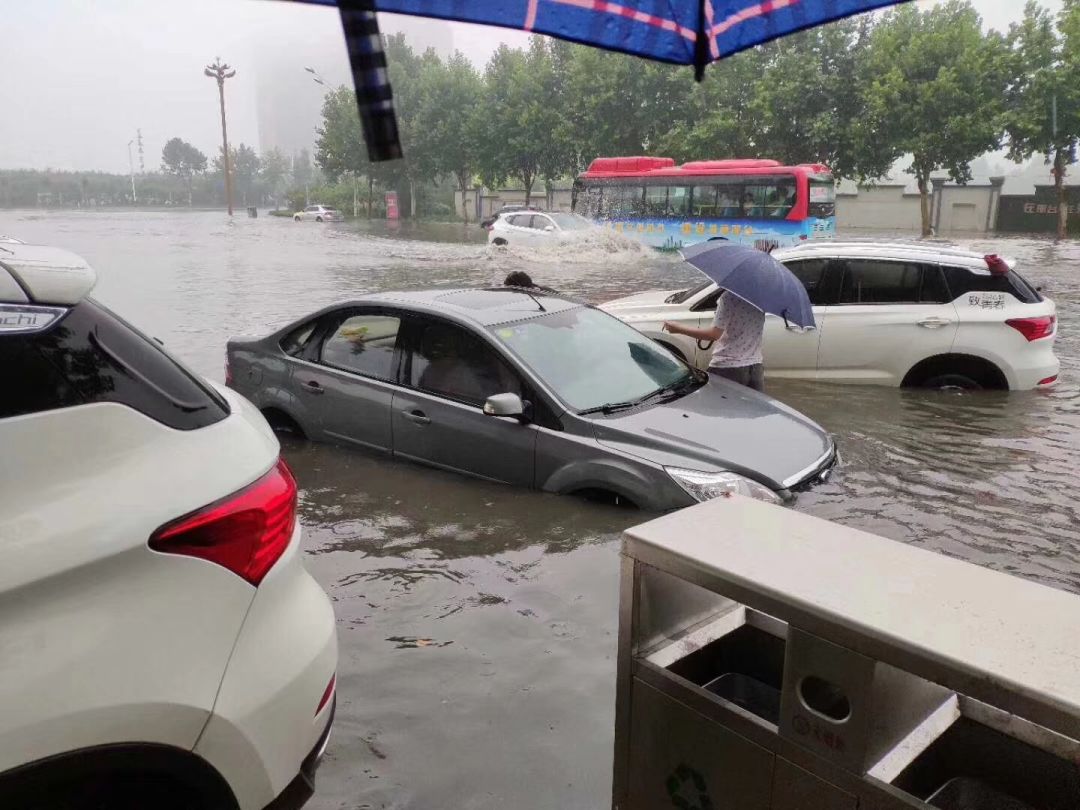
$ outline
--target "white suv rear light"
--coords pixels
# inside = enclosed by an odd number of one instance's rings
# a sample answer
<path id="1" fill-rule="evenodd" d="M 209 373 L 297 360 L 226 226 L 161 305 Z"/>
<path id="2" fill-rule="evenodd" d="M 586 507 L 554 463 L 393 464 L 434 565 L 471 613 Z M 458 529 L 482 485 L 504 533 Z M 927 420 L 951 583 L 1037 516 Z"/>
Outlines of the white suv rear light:
<path id="1" fill-rule="evenodd" d="M 297 499 L 297 484 L 284 460 L 280 459 L 271 471 L 247 487 L 222 500 L 165 525 L 154 532 L 149 541 L 150 549 L 164 553 L 196 557 L 223 566 L 257 587 L 288 546 L 295 527 Z"/>

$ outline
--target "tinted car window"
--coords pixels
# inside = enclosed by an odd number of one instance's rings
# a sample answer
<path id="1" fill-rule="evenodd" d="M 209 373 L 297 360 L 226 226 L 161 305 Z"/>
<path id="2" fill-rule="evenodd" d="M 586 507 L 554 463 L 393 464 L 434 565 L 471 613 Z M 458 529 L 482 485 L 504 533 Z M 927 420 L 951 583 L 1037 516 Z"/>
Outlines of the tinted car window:
<path id="1" fill-rule="evenodd" d="M 919 299 L 921 303 L 947 303 L 952 300 L 945 282 L 941 269 L 935 265 L 925 265 L 923 269 L 922 283 Z"/>
<path id="2" fill-rule="evenodd" d="M 24 404 L 35 400 L 45 407 L 63 407 L 81 402 L 115 402 L 125 405 L 175 429 L 190 430 L 214 423 L 228 416 L 229 410 L 224 400 L 157 344 L 92 299 L 86 299 L 74 307 L 62 321 L 45 333 L 22 337 L 22 349 L 4 349 L 3 369 L 8 373 L 8 351 L 12 364 L 21 363 L 32 383 L 43 387 L 35 393 L 25 391 L 18 395 Z M 50 373 L 30 351 L 31 347 L 55 371 Z M 15 396 L 6 390 L 0 400 L 15 401 Z"/>
<path id="3" fill-rule="evenodd" d="M 314 332 L 318 321 L 312 321 L 295 329 L 286 335 L 280 342 L 281 349 L 287 354 L 294 357 L 299 356 Z"/>
<path id="4" fill-rule="evenodd" d="M 999 292 L 1011 294 L 1023 303 L 1034 303 L 1042 300 L 1042 296 L 1022 277 L 1013 270 L 1004 275 L 976 274 L 964 267 L 942 266 L 949 287 L 950 301 L 970 292 Z"/>
<path id="5" fill-rule="evenodd" d="M 502 393 L 513 393 L 524 396 L 520 380 L 488 344 L 461 328 L 440 322 L 418 322 L 418 329 L 410 359 L 410 384 L 419 389 L 471 404 L 480 405 L 491 395 Z"/>
<path id="6" fill-rule="evenodd" d="M 535 215 L 532 218 L 531 228 L 543 230 L 554 223 L 545 216 Z"/>
<path id="7" fill-rule="evenodd" d="M 0 387 L 0 418 L 15 416 L 67 407 L 80 404 L 84 401 L 58 370 L 43 356 L 34 343 L 34 336 L 10 336 L 0 338 L 0 366 L 6 378 L 4 385 Z"/>
<path id="8" fill-rule="evenodd" d="M 785 264 L 804 286 L 813 305 L 823 305 L 827 303 L 824 299 L 822 281 L 827 262 L 823 259 L 815 259 L 811 260 L 785 262 Z"/>
<path id="9" fill-rule="evenodd" d="M 394 353 L 400 326 L 400 319 L 391 316 L 367 314 L 359 314 L 345 318 L 332 332 L 322 345 L 321 360 L 324 364 L 352 372 L 385 380 L 394 380 Z"/>
<path id="10" fill-rule="evenodd" d="M 918 302 L 922 277 L 922 266 L 918 264 L 860 259 L 847 261 L 838 300 L 839 304 L 893 304 Z"/>

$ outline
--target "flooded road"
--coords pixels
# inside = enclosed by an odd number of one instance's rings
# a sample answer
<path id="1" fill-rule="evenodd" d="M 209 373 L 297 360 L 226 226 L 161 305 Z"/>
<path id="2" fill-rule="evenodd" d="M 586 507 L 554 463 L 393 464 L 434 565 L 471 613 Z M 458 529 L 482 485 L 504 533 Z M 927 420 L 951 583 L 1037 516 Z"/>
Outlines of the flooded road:
<path id="1" fill-rule="evenodd" d="M 300 484 L 309 568 L 335 599 L 341 646 L 338 718 L 313 808 L 600 808 L 609 804 L 619 531 L 643 519 L 636 513 L 474 481 L 328 446 L 289 441 L 284 450 Z M 1050 391 L 971 395 L 770 381 L 769 392 L 811 416 L 837 436 L 844 467 L 827 484 L 799 498 L 800 510 L 1080 593 L 1080 516 L 1076 496 L 1080 452 L 1080 244 L 1011 239 L 959 241 L 966 248 L 1017 256 L 1026 277 L 1057 302 L 1062 382 Z M 0 212 L 0 233 L 68 248 L 85 256 L 100 272 L 96 296 L 212 378 L 222 380 L 225 340 L 232 335 L 260 334 L 322 305 L 373 290 L 439 285 L 496 284 L 512 269 L 526 269 L 537 282 L 597 300 L 654 287 L 674 288 L 696 275 L 672 258 L 602 240 L 585 250 L 543 255 L 489 250 L 480 230 L 451 225 L 389 231 L 384 227 L 325 226 L 264 217 L 226 223 L 223 213 L 66 213 Z"/>

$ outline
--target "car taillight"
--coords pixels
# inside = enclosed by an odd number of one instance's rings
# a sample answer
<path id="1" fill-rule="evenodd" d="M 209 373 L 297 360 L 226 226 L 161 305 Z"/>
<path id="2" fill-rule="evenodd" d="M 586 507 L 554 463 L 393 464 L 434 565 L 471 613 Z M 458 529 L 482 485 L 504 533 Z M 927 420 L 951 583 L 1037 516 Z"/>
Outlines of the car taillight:
<path id="1" fill-rule="evenodd" d="M 1007 319 L 1006 324 L 1023 334 L 1028 342 L 1047 337 L 1053 334 L 1056 317 L 1052 315 L 1027 318 Z"/>
<path id="2" fill-rule="evenodd" d="M 1036 385 L 1047 385 L 1056 382 L 1058 378 L 1058 374 L 1056 374 L 1040 380 Z"/>
<path id="3" fill-rule="evenodd" d="M 224 368 L 225 378 L 225 382 L 226 386 L 231 386 L 233 382 L 233 377 L 230 362 L 227 354 L 225 361 Z"/>
<path id="4" fill-rule="evenodd" d="M 220 565 L 257 586 L 286 549 L 292 536 L 296 518 L 297 490 L 295 481 L 284 460 L 280 459 L 272 470 L 250 485 L 224 499 L 162 526 L 150 538 L 149 547 L 158 552 L 195 557 Z"/>

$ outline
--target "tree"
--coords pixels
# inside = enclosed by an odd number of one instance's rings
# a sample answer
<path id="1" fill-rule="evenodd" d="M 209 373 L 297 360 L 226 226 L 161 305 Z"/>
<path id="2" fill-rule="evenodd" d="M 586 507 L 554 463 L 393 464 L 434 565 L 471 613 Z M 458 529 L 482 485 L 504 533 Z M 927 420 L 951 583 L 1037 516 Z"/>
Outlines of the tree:
<path id="1" fill-rule="evenodd" d="M 192 206 L 193 186 L 194 175 L 205 173 L 207 166 L 207 157 L 196 148 L 178 137 L 174 137 L 167 142 L 163 148 L 162 155 L 162 168 L 166 173 L 173 174 L 184 181 L 188 192 L 188 206 Z"/>
<path id="2" fill-rule="evenodd" d="M 241 197 L 243 205 L 256 201 L 255 184 L 261 168 L 259 158 L 254 149 L 241 143 L 235 147 L 230 147 L 231 164 L 235 186 Z M 225 169 L 223 157 L 223 150 L 219 147 L 218 154 L 214 159 L 214 172 L 223 177 Z"/>
<path id="3" fill-rule="evenodd" d="M 275 147 L 263 153 L 259 161 L 260 165 L 259 178 L 266 192 L 276 202 L 289 171 L 289 160 L 281 150 Z"/>
<path id="4" fill-rule="evenodd" d="M 354 91 L 350 87 L 342 86 L 326 94 L 322 110 L 323 121 L 317 132 L 315 161 L 330 182 L 337 182 L 343 177 L 350 177 L 353 183 L 353 216 L 359 215 L 358 189 L 359 177 L 366 172 L 369 177 L 368 212 L 369 219 L 371 215 L 374 179 L 358 114 Z"/>
<path id="5" fill-rule="evenodd" d="M 931 235 L 929 195 L 931 173 L 944 169 L 955 182 L 963 183 L 971 179 L 970 160 L 999 146 L 1008 61 L 1002 38 L 993 32 L 984 37 L 979 16 L 966 0 L 949 0 L 922 13 L 914 4 L 903 6 L 887 15 L 872 32 L 866 63 L 869 79 L 866 90 L 868 137 L 888 146 L 894 158 L 910 152 L 913 161 L 906 171 L 915 176 L 921 197 L 922 235 Z"/>
<path id="6" fill-rule="evenodd" d="M 416 113 L 420 124 L 415 141 L 423 153 L 431 156 L 432 165 L 437 172 L 453 176 L 462 195 L 462 214 L 467 224 L 468 212 L 465 199 L 467 190 L 478 169 L 478 162 L 484 138 L 481 111 L 485 88 L 480 76 L 466 57 L 456 52 L 443 67 L 427 69 L 422 90 L 423 97 Z"/>
<path id="7" fill-rule="evenodd" d="M 526 205 L 531 202 L 532 189 L 537 179 L 545 175 L 549 178 L 560 173 L 560 164 L 567 163 L 559 145 L 563 141 L 558 129 L 562 123 L 559 112 L 560 100 L 554 88 L 558 81 L 552 79 L 551 54 L 543 39 L 533 37 L 528 53 L 502 45 L 491 58 L 485 72 L 486 93 L 484 147 L 480 162 L 480 169 L 486 185 L 494 185 L 510 177 L 519 181 L 525 189 Z"/>
<path id="8" fill-rule="evenodd" d="M 305 189 L 305 200 L 307 200 L 307 194 L 306 190 L 312 181 L 313 177 L 313 172 L 311 164 L 310 155 L 307 149 L 302 149 L 294 155 L 292 163 L 292 181 L 294 186 Z"/>
<path id="9" fill-rule="evenodd" d="M 1028 0 L 1022 21 L 1013 25 L 1008 36 L 1011 60 L 1011 79 L 1006 98 L 1005 128 L 1009 144 L 1009 158 L 1018 162 L 1041 153 L 1052 166 L 1058 212 L 1057 239 L 1066 238 L 1068 201 L 1064 182 L 1066 167 L 1076 161 L 1078 140 L 1080 136 L 1080 93 L 1076 90 L 1080 77 L 1080 60 L 1070 58 L 1080 45 L 1080 3 L 1067 3 L 1060 16 L 1058 31 L 1049 12 L 1034 0 Z"/>
<path id="10" fill-rule="evenodd" d="M 811 162 L 827 164 L 836 178 L 879 177 L 888 171 L 895 157 L 887 150 L 888 142 L 875 137 L 867 138 L 862 128 L 866 113 L 865 88 L 867 45 L 872 27 L 871 17 L 863 16 L 812 29 L 765 46 L 758 61 L 767 80 L 750 83 L 753 94 L 750 107 L 758 156 L 773 158 L 789 164 Z"/>

